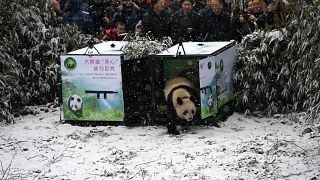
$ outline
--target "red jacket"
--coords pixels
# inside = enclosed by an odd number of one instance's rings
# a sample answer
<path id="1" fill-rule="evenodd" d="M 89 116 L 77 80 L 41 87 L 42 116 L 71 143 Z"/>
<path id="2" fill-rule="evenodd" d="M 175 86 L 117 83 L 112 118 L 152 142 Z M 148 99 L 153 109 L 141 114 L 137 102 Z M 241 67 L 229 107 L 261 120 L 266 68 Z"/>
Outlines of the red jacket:
<path id="1" fill-rule="evenodd" d="M 122 37 L 119 37 L 116 32 L 115 32 L 113 28 L 111 28 L 105 31 L 105 35 L 102 37 L 101 41 L 121 41 L 122 39 Z"/>

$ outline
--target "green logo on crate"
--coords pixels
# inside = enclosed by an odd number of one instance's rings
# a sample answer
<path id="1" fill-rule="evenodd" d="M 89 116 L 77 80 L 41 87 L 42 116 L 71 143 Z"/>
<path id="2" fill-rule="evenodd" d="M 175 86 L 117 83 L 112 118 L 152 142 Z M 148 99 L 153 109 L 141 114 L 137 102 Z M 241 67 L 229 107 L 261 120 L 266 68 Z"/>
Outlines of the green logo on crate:
<path id="1" fill-rule="evenodd" d="M 75 59 L 71 57 L 69 57 L 65 59 L 64 64 L 65 68 L 69 70 L 74 70 L 76 68 L 77 64 L 77 63 Z"/>

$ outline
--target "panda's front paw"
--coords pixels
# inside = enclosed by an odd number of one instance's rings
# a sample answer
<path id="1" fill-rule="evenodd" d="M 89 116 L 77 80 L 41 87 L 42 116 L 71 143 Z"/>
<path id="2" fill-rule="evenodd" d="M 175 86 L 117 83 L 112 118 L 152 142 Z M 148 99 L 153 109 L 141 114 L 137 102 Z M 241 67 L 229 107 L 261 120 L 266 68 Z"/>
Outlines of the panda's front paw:
<path id="1" fill-rule="evenodd" d="M 180 135 L 180 133 L 177 129 L 176 126 L 170 123 L 167 125 L 168 133 L 171 134 L 176 135 Z"/>
<path id="2" fill-rule="evenodd" d="M 181 133 L 180 132 L 176 130 L 174 131 L 169 131 L 168 129 L 168 133 L 171 134 L 176 135 L 180 135 Z"/>
<path id="3" fill-rule="evenodd" d="M 180 132 L 176 130 L 177 131 L 175 131 L 170 134 L 176 135 L 180 135 L 181 133 Z"/>

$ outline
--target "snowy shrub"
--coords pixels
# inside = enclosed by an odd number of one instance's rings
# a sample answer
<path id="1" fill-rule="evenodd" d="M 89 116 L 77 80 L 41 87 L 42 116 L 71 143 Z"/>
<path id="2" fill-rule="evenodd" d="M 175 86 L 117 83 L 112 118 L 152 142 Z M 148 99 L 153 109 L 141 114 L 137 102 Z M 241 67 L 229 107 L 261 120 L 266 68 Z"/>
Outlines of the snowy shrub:
<path id="1" fill-rule="evenodd" d="M 70 26 L 64 26 L 54 23 L 57 21 L 52 11 L 48 0 L 13 0 L 8 3 L 8 1 L 0 1 L 0 25 L 1 23 L 0 32 L 1 35 L 0 40 L 0 120 L 12 121 L 13 113 L 19 114 L 18 110 L 27 105 L 36 105 L 54 101 L 56 97 L 60 97 L 60 72 L 59 57 L 60 53 L 64 53 L 85 46 L 89 37 L 80 33 L 76 27 Z"/>
<path id="2" fill-rule="evenodd" d="M 296 0 L 287 8 L 286 24 L 284 28 L 270 32 L 262 31 L 257 31 L 245 37 L 240 44 L 239 55 L 239 62 L 236 74 L 238 97 L 238 105 L 250 111 L 261 111 L 269 114 L 308 111 L 310 120 L 314 119 L 314 115 L 320 111 L 320 88 L 319 84 L 320 76 L 320 38 L 319 34 L 320 22 L 320 8 L 318 4 Z"/>
<path id="3" fill-rule="evenodd" d="M 172 41 L 170 37 L 164 37 L 160 40 L 154 40 L 147 35 L 145 37 L 141 37 L 133 35 L 128 35 L 125 40 L 129 42 L 121 49 L 127 55 L 129 59 L 136 59 L 148 56 L 149 55 L 153 55 L 162 52 L 162 51 L 167 49 L 172 46 Z"/>

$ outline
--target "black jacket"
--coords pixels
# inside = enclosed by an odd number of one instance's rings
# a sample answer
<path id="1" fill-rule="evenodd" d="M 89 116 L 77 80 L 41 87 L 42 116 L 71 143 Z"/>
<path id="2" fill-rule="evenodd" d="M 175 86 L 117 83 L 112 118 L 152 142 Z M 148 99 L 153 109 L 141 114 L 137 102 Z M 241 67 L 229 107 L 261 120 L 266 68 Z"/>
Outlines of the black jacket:
<path id="1" fill-rule="evenodd" d="M 231 24 L 231 33 L 232 39 L 236 40 L 237 42 L 241 42 L 242 38 L 243 34 L 244 36 L 243 27 L 243 23 L 241 23 L 239 19 L 232 19 Z"/>
<path id="2" fill-rule="evenodd" d="M 202 32 L 203 40 L 206 41 L 227 41 L 231 39 L 231 20 L 230 15 L 222 11 L 219 15 L 215 15 L 212 10 L 207 10 L 209 11 L 206 11 L 203 17 L 202 28 Z"/>
<path id="3" fill-rule="evenodd" d="M 165 36 L 170 36 L 171 25 L 170 21 L 169 21 L 171 17 L 171 13 L 167 10 L 166 9 L 159 15 L 157 15 L 151 8 L 148 12 L 143 15 L 142 22 L 143 29 L 144 33 L 148 34 L 152 36 L 157 39 L 159 39 Z"/>
<path id="4" fill-rule="evenodd" d="M 184 14 L 182 9 L 180 9 L 180 10 L 173 14 L 172 17 L 171 24 L 172 22 L 172 38 L 174 43 L 175 43 L 179 42 L 179 38 L 181 38 L 182 42 L 193 41 L 198 41 L 199 39 L 201 27 L 201 21 L 200 17 L 195 11 L 191 11 L 190 13 L 186 15 Z M 187 28 L 192 28 L 192 32 L 190 33 L 187 32 Z"/>

